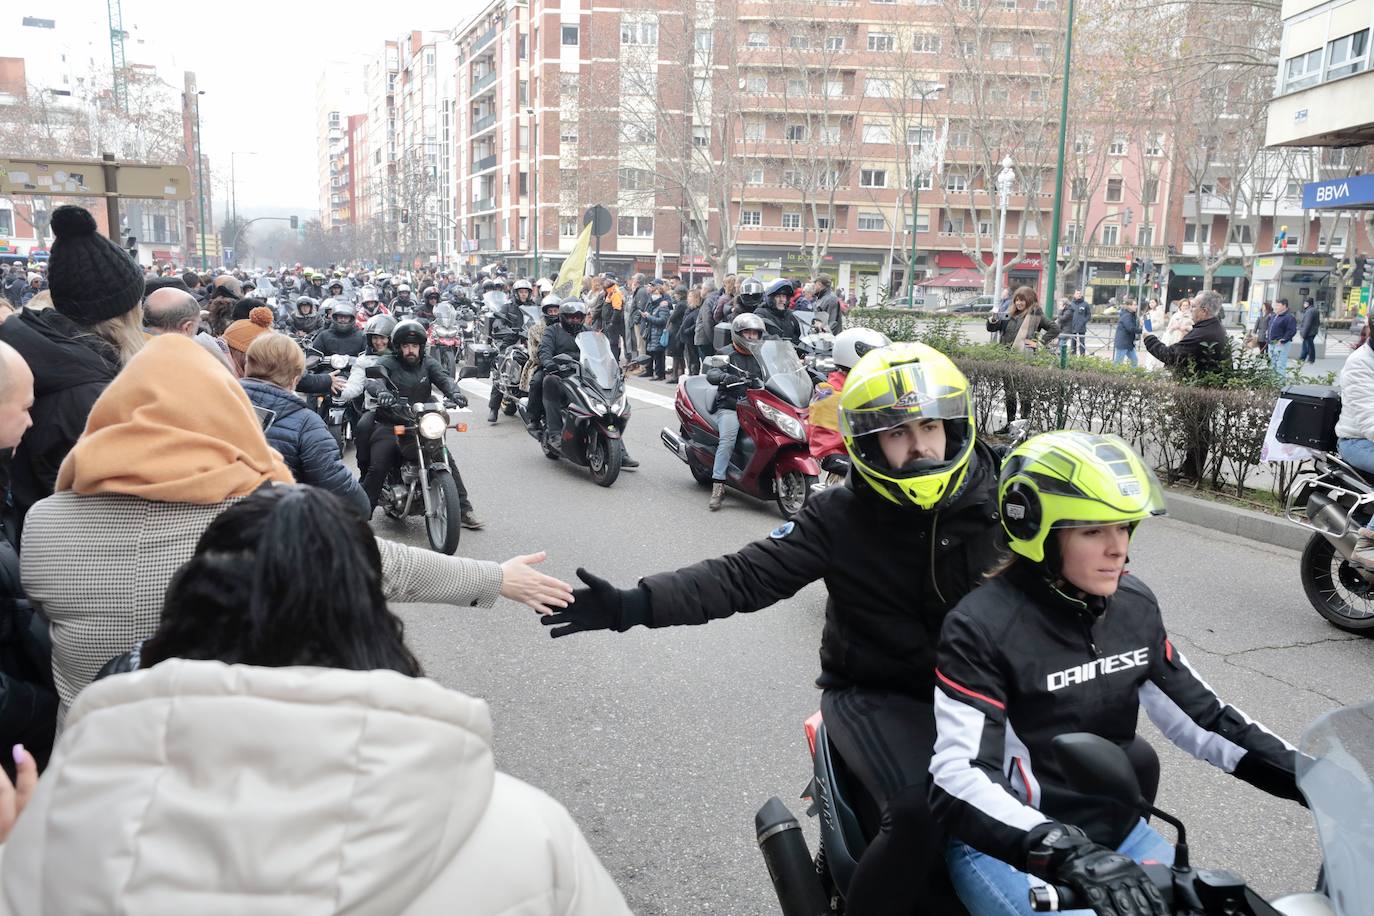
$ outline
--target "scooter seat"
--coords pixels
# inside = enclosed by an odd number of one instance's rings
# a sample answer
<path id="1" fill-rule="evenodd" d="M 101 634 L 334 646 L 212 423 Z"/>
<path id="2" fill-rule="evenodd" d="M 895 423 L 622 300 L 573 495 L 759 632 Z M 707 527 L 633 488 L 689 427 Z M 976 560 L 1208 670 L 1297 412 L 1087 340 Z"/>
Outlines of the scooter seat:
<path id="1" fill-rule="evenodd" d="M 717 386 L 710 383 L 704 375 L 686 376 L 682 383 L 689 400 L 698 413 L 706 417 L 712 417 L 711 408 L 717 393 Z"/>

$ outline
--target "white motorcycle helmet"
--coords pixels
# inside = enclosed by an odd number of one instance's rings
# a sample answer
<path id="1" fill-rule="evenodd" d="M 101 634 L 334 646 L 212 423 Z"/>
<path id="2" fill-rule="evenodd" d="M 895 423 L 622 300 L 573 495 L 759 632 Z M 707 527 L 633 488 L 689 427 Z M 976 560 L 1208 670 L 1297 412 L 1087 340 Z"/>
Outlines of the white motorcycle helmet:
<path id="1" fill-rule="evenodd" d="M 889 346 L 891 342 L 887 336 L 873 329 L 856 327 L 843 330 L 833 338 L 832 358 L 837 368 L 847 372 L 852 370 L 861 358 L 870 351 Z"/>

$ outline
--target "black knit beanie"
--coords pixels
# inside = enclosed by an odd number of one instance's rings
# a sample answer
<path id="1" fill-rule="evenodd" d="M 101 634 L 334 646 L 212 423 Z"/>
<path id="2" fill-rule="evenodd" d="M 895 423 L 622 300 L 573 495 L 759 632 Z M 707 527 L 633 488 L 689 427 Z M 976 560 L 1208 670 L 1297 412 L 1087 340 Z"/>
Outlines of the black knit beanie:
<path id="1" fill-rule="evenodd" d="M 125 314 L 138 305 L 144 293 L 144 272 L 134 259 L 114 242 L 99 234 L 95 219 L 86 209 L 71 205 L 63 205 L 51 211 L 50 224 L 54 237 L 49 260 L 49 282 L 54 308 L 61 314 L 80 324 L 88 325 Z"/>

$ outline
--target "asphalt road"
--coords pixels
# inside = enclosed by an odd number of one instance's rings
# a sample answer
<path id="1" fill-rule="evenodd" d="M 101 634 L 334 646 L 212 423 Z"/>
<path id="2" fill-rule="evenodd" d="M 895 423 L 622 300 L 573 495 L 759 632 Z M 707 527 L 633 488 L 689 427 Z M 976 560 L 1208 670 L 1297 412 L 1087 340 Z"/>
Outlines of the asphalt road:
<path id="1" fill-rule="evenodd" d="M 497 766 L 543 789 L 568 807 L 638 914 L 776 914 L 776 901 L 753 838 L 753 812 L 776 793 L 805 821 L 798 795 L 810 775 L 801 722 L 819 706 L 817 651 L 826 595 L 815 584 L 770 609 L 700 627 L 549 638 L 531 610 L 503 601 L 490 610 L 411 605 L 401 607 L 410 640 L 432 678 L 488 701 L 493 710 Z M 766 534 L 780 522 L 775 507 L 732 495 L 715 515 L 706 509 L 707 493 L 657 440 L 660 427 L 675 422 L 667 384 L 635 381 L 628 445 L 643 465 L 603 490 L 584 471 L 547 460 L 516 420 L 503 417 L 495 428 L 485 424 L 484 398 L 474 397 L 470 432 L 449 435 L 485 530 L 463 533 L 459 554 L 495 560 L 547 548 L 549 572 L 571 580 L 581 564 L 625 588 L 640 576 L 727 552 Z M 1297 554 L 1164 519 L 1142 526 L 1131 566 L 1158 594 L 1175 643 L 1226 698 L 1292 741 L 1322 711 L 1370 698 L 1374 644 L 1334 631 L 1309 608 L 1297 578 Z M 1311 888 L 1318 866 L 1314 828 L 1303 808 L 1268 797 L 1173 749 L 1147 723 L 1165 764 L 1159 805 L 1186 820 L 1195 863 L 1237 870 L 1267 894 Z M 406 528 L 380 521 L 378 532 L 422 544 L 423 528 L 413 519 Z"/>

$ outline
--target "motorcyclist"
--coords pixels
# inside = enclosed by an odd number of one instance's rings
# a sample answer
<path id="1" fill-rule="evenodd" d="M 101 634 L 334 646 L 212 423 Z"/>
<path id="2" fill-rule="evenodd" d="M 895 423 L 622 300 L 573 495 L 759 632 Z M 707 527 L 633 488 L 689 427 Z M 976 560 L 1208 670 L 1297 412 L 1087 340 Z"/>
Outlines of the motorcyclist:
<path id="1" fill-rule="evenodd" d="M 957 913 L 959 905 L 944 875 L 944 839 L 927 806 L 928 773 L 934 742 L 935 634 L 949 609 L 977 586 L 1003 555 L 1004 535 L 998 523 L 996 455 L 976 439 L 969 382 L 948 357 L 921 343 L 902 343 L 868 353 L 849 374 L 841 405 L 842 433 L 854 470 L 846 484 L 813 494 L 795 519 L 738 551 L 674 571 L 647 576 L 631 589 L 619 589 L 585 570 L 572 607 L 545 619 L 557 637 L 585 630 L 701 624 L 737 613 L 765 608 L 821 578 L 829 591 L 820 654 L 823 713 L 830 739 L 850 772 L 883 812 L 881 828 L 863 854 L 847 892 L 850 913 Z"/>
<path id="2" fill-rule="evenodd" d="M 888 337 L 875 329 L 855 327 L 843 331 L 835 336 L 832 348 L 832 359 L 835 366 L 824 382 L 816 386 L 808 413 L 808 437 L 811 454 L 818 459 L 844 451 L 843 439 L 839 432 L 838 405 L 848 374 L 863 356 L 872 350 L 891 345 Z"/>
<path id="3" fill-rule="evenodd" d="M 758 313 L 763 319 L 766 336 L 788 340 L 795 345 L 799 342 L 801 335 L 801 326 L 791 308 L 791 301 L 796 290 L 795 284 L 790 279 L 780 278 L 771 282 L 766 289 L 764 294 L 767 307 Z"/>
<path id="4" fill-rule="evenodd" d="M 359 310 L 366 320 L 380 313 L 389 313 L 382 304 L 380 300 L 380 295 L 374 286 L 363 286 L 359 292 Z"/>
<path id="5" fill-rule="evenodd" d="M 528 279 L 522 278 L 516 280 L 511 287 L 511 297 L 515 302 L 518 307 L 534 304 L 534 288 L 532 283 Z"/>
<path id="6" fill-rule="evenodd" d="M 303 295 L 294 302 L 293 312 L 287 321 L 287 331 L 296 336 L 312 335 L 319 330 L 321 321 L 317 300 L 312 297 Z"/>
<path id="7" fill-rule="evenodd" d="M 345 288 L 343 282 L 338 279 L 334 279 L 328 284 L 327 291 L 329 297 L 336 299 L 345 299 Z"/>
<path id="8" fill-rule="evenodd" d="M 405 420 L 398 408 L 404 405 L 429 401 L 435 386 L 444 394 L 446 406 L 465 407 L 468 401 L 453 378 L 447 375 L 435 360 L 426 354 L 427 333 L 418 321 L 406 319 L 396 324 L 390 339 L 390 351 L 377 358 L 375 365 L 385 378 L 368 381 L 368 388 L 376 397 L 376 424 L 368 441 L 369 460 L 363 488 L 374 511 L 388 474 L 402 461 L 402 452 L 392 425 Z M 454 480 L 459 493 L 462 526 L 471 529 L 483 527 L 475 515 L 460 474 L 454 467 Z"/>
<path id="9" fill-rule="evenodd" d="M 543 298 L 541 305 L 543 324 L 530 328 L 531 352 L 537 356 L 529 362 L 534 367 L 526 389 L 529 393 L 526 415 L 527 426 L 533 432 L 539 433 L 544 427 L 543 383 L 546 375 L 543 359 L 543 342 L 546 337 L 554 334 L 560 323 L 562 301 L 557 295 L 550 293 Z M 574 343 L 574 355 L 577 350 Z"/>
<path id="10" fill-rule="evenodd" d="M 765 291 L 762 283 L 756 279 L 751 277 L 744 280 L 741 284 L 733 306 L 733 315 L 737 316 L 741 314 L 754 312 L 763 304 Z"/>
<path id="11" fill-rule="evenodd" d="M 338 354 L 353 356 L 361 355 L 367 349 L 367 341 L 364 331 L 358 328 L 356 307 L 344 300 L 336 300 L 331 315 L 329 326 L 318 332 L 312 341 L 311 347 L 327 357 Z"/>
<path id="12" fill-rule="evenodd" d="M 539 345 L 538 356 L 543 376 L 541 387 L 543 398 L 543 410 L 547 432 L 545 438 L 545 452 L 550 458 L 557 459 L 562 436 L 562 419 L 561 410 L 565 403 L 563 390 L 557 371 L 559 356 L 566 355 L 578 360 L 581 351 L 575 340 L 585 327 L 586 309 L 580 300 L 571 298 L 560 304 L 558 322 L 547 328 Z"/>
<path id="13" fill-rule="evenodd" d="M 515 297 L 515 293 L 509 295 L 505 294 L 499 281 L 489 279 L 484 286 L 486 292 L 500 292 L 499 303 L 492 317 L 491 328 L 493 339 L 501 332 L 514 331 L 518 332 L 523 330 L 526 320 L 526 315 L 521 311 L 520 304 Z"/>
<path id="14" fill-rule="evenodd" d="M 376 392 L 369 392 L 366 387 L 366 370 L 376 364 L 377 359 L 390 350 L 390 336 L 397 323 L 389 314 L 379 314 L 369 319 L 363 331 L 367 344 L 367 351 L 357 359 L 341 392 L 342 399 L 355 405 L 360 417 L 355 426 L 355 441 L 365 445 L 357 449 L 357 460 L 360 479 L 364 477 L 370 462 L 370 450 L 365 444 L 370 443 L 375 422 Z"/>
<path id="15" fill-rule="evenodd" d="M 435 316 L 435 309 L 440 301 L 440 294 L 437 288 L 432 285 L 424 289 L 421 299 L 415 310 L 415 317 L 429 321 L 433 321 Z"/>
<path id="16" fill-rule="evenodd" d="M 714 512 L 721 507 L 724 495 L 727 469 L 738 438 L 739 426 L 735 408 L 747 389 L 761 387 L 763 372 L 756 355 L 765 332 L 765 324 L 759 316 L 745 313 L 734 318 L 731 323 L 731 343 L 719 350 L 717 355 L 726 356 L 732 371 L 716 368 L 709 369 L 706 374 L 709 382 L 719 387 L 711 409 L 719 432 L 712 474 L 712 487 L 708 508 Z"/>
<path id="17" fill-rule="evenodd" d="M 314 271 L 307 273 L 307 279 L 302 288 L 302 295 L 316 300 L 317 302 L 325 297 L 324 288 L 320 285 L 323 279 L 322 275 Z"/>
<path id="18" fill-rule="evenodd" d="M 391 303 L 390 307 L 394 316 L 401 320 L 410 315 L 415 306 L 415 301 L 411 298 L 412 290 L 409 284 L 403 282 L 396 287 L 396 296 Z"/>
<path id="19" fill-rule="evenodd" d="M 1155 595 L 1125 569 L 1132 534 L 1144 519 L 1165 513 L 1165 499 L 1153 471 L 1120 437 L 1060 430 L 1036 436 L 1012 451 L 1004 461 L 999 488 L 999 509 L 1013 558 L 985 586 L 961 600 L 944 620 L 937 652 L 937 750 L 931 765 L 931 808 L 952 835 L 947 857 L 954 886 L 974 916 L 1030 916 L 1026 874 L 1073 888 L 1108 916 L 1150 916 L 1172 913 L 1137 861 L 1173 862 L 1174 848 L 1142 819 L 1133 799 L 1100 799 L 1072 784 L 1051 744 L 1055 735 L 1080 732 L 1096 734 L 1125 748 L 1134 741 L 1141 706 L 1162 734 L 1186 751 L 1278 797 L 1298 801 L 1295 748 L 1217 696 L 1168 637 Z"/>

